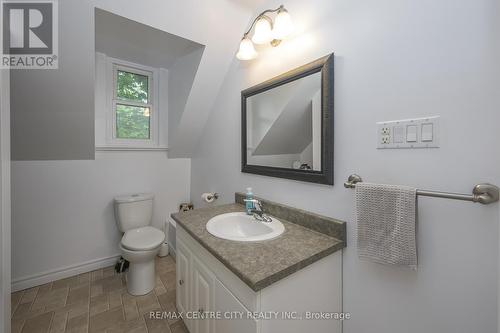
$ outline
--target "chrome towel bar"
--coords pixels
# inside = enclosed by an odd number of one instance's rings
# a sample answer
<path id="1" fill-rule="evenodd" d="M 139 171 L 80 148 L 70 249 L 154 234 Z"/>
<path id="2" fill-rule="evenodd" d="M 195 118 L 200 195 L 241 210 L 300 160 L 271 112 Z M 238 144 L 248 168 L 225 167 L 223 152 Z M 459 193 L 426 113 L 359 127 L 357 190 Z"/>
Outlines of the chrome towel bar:
<path id="1" fill-rule="evenodd" d="M 475 185 L 472 191 L 472 194 L 466 194 L 446 192 L 434 191 L 417 189 L 417 195 L 431 197 L 443 198 L 467 201 L 478 202 L 482 204 L 488 204 L 493 203 L 499 201 L 499 187 L 492 184 L 484 183 Z M 344 184 L 344 188 L 355 188 L 355 184 L 363 181 L 361 177 L 356 174 L 352 174 Z"/>

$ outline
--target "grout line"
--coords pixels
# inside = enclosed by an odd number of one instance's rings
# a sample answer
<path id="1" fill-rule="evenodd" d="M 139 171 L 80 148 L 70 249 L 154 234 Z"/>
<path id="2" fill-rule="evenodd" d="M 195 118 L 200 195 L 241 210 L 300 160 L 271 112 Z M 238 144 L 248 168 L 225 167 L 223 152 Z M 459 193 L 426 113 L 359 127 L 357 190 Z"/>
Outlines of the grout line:
<path id="1" fill-rule="evenodd" d="M 51 311 L 53 312 L 51 316 L 51 319 L 46 332 L 48 333 L 48 331 L 49 333 L 52 326 L 54 319 L 55 315 L 55 311 Z M 22 333 L 22 330 L 21 331 Z"/>

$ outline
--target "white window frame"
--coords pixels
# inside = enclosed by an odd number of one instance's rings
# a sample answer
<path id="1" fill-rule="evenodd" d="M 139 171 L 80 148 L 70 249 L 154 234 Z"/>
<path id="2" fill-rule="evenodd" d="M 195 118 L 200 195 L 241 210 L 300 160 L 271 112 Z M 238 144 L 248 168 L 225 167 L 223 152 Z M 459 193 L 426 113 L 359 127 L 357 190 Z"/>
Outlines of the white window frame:
<path id="1" fill-rule="evenodd" d="M 158 100 L 159 87 L 158 80 L 159 76 L 158 69 L 114 58 L 107 57 L 107 95 L 106 138 L 107 145 L 112 147 L 137 149 L 144 148 L 151 148 L 159 146 L 159 99 Z M 139 139 L 130 139 L 118 138 L 116 134 L 116 104 L 120 104 L 144 107 L 149 107 L 150 111 L 150 138 L 145 140 Z M 116 95 L 117 79 L 118 70 L 146 76 L 148 77 L 148 103 L 141 103 L 136 101 L 119 99 Z"/>

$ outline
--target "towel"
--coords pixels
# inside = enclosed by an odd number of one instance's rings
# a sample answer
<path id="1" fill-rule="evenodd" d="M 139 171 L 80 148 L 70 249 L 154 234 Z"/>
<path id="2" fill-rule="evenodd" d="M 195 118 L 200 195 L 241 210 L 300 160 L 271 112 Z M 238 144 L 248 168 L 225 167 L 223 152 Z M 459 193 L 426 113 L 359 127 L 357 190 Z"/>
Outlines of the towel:
<path id="1" fill-rule="evenodd" d="M 358 182 L 355 188 L 356 215 L 357 225 L 357 244 L 359 258 L 379 263 L 406 266 L 416 270 L 417 264 L 416 221 L 416 189 L 411 187 Z"/>

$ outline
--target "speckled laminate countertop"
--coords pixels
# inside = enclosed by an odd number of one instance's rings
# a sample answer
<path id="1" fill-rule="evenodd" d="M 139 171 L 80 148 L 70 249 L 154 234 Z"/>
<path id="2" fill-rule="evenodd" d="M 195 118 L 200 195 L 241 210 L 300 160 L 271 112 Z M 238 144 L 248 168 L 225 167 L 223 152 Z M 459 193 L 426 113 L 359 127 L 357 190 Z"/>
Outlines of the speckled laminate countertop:
<path id="1" fill-rule="evenodd" d="M 280 217 L 276 217 L 285 225 L 285 232 L 277 238 L 261 242 L 239 242 L 220 239 L 210 234 L 206 229 L 206 223 L 214 216 L 226 213 L 244 211 L 244 205 L 235 203 L 198 209 L 186 212 L 172 214 L 172 218 L 197 241 L 253 290 L 258 291 L 313 263 L 318 260 L 335 252 L 345 247 L 345 242 L 341 240 L 288 221 Z"/>

